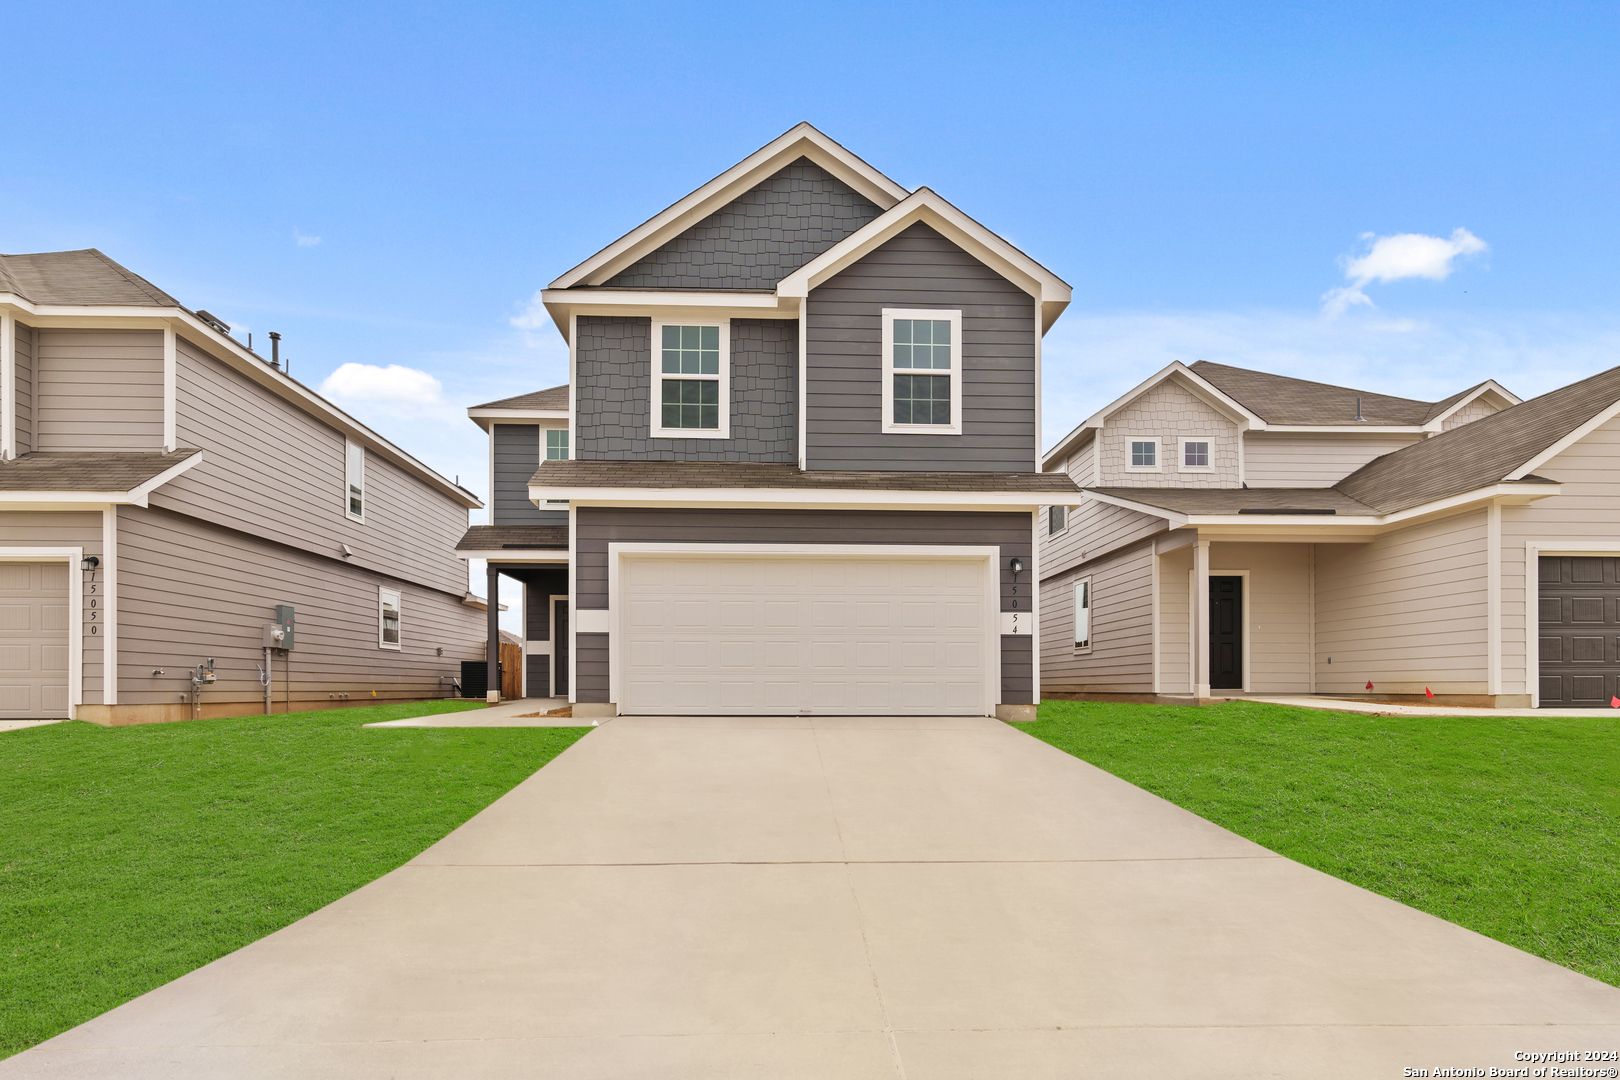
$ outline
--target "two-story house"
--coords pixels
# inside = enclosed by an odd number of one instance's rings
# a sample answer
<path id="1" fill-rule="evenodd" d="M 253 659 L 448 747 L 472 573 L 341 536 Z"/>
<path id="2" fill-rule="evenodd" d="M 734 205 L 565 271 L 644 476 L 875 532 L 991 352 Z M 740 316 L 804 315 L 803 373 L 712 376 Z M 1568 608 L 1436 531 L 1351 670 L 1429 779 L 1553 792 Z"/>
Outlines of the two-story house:
<path id="1" fill-rule="evenodd" d="M 1524 402 L 1489 380 L 1438 402 L 1416 401 L 1205 362 L 1170 365 L 1077 426 L 1043 457 L 1043 469 L 1074 478 L 1082 497 L 1046 508 L 1042 540 L 1043 691 L 1100 698 L 1198 700 L 1248 693 L 1359 696 L 1500 707 L 1605 705 L 1620 699 L 1620 459 L 1620 368 Z"/>
<path id="2" fill-rule="evenodd" d="M 191 309 L 98 251 L 0 256 L 0 718 L 74 717 L 108 725 L 448 696 L 464 660 L 482 656 L 484 607 L 467 593 L 465 568 L 452 550 L 477 500 L 234 339 L 223 322 Z M 267 629 L 285 623 L 281 649 Z"/>
<path id="3" fill-rule="evenodd" d="M 1041 338 L 1070 301 L 1070 288 L 1051 272 L 925 187 L 910 192 L 807 124 L 801 124 L 563 274 L 541 297 L 569 348 L 568 454 L 543 458 L 527 484 L 533 513 L 566 505 L 566 593 L 571 625 L 555 627 L 553 659 L 581 716 L 623 713 L 1032 715 L 1039 678 L 1034 640 L 1035 522 L 1040 504 L 1079 494 L 1067 475 L 1038 470 Z M 488 547 L 464 541 L 462 551 L 543 559 L 542 533 L 501 530 L 556 528 L 492 524 Z M 494 432 L 551 418 L 521 416 L 522 398 L 485 407 Z M 533 462 L 543 448 L 525 434 L 521 454 Z"/>

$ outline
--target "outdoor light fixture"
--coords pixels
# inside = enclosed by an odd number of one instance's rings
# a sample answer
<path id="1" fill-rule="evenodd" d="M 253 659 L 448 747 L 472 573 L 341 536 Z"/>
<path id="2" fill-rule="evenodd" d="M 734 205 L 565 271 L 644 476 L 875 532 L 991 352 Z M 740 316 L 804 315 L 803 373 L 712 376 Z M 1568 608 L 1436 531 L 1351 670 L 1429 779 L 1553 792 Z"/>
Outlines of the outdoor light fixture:
<path id="1" fill-rule="evenodd" d="M 1019 575 L 1024 569 L 1024 564 L 1020 558 L 1014 557 L 1010 563 L 1010 569 L 1013 575 Z"/>
<path id="2" fill-rule="evenodd" d="M 88 571 L 94 570 L 98 567 L 100 561 L 98 557 L 92 555 L 83 557 L 81 561 L 81 568 Z"/>

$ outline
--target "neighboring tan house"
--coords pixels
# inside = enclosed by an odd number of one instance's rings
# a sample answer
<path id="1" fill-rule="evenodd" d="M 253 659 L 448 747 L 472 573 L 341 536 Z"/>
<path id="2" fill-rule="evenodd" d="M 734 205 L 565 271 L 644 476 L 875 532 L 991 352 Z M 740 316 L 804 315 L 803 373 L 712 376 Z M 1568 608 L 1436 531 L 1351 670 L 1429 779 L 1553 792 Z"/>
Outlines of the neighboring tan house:
<path id="1" fill-rule="evenodd" d="M 1078 426 L 1043 458 L 1043 469 L 1072 476 L 1084 492 L 1076 502 L 1048 508 L 1042 544 L 1043 692 L 1097 697 L 1202 699 L 1247 693 L 1416 698 L 1500 707 L 1609 705 L 1620 690 L 1620 369 L 1613 369 L 1523 403 L 1491 381 L 1438 403 L 1419 402 L 1202 362 L 1173 364 Z"/>
<path id="2" fill-rule="evenodd" d="M 293 608 L 293 649 L 273 653 L 273 710 L 448 696 L 463 660 L 483 656 L 483 606 L 467 593 L 465 568 L 452 550 L 478 501 L 233 339 L 226 325 L 177 301 L 98 251 L 0 256 L 0 718 L 67 717 L 118 724 L 261 712 L 266 708 L 266 629 L 283 605 Z M 212 678 L 192 676 L 212 658 Z"/>
<path id="3" fill-rule="evenodd" d="M 566 574 L 568 626 L 530 623 L 529 638 L 550 633 L 554 686 L 568 688 L 578 716 L 623 713 L 786 714 L 951 714 L 1032 717 L 1039 676 L 1032 624 L 1036 511 L 1056 496 L 1079 498 L 1069 478 L 1038 471 L 1041 338 L 1071 299 L 1063 281 L 925 187 L 910 192 L 808 125 L 801 124 L 553 281 L 541 298 L 569 346 L 570 377 L 565 418 L 545 392 L 472 410 L 491 430 L 496 492 L 503 490 L 506 438 L 526 463 L 545 453 L 537 435 L 567 421 L 569 452 L 539 459 L 524 508 L 497 495 L 494 523 L 462 541 L 463 555 L 491 558 L 492 572 L 522 576 L 554 608 Z M 567 505 L 566 531 L 535 516 Z"/>

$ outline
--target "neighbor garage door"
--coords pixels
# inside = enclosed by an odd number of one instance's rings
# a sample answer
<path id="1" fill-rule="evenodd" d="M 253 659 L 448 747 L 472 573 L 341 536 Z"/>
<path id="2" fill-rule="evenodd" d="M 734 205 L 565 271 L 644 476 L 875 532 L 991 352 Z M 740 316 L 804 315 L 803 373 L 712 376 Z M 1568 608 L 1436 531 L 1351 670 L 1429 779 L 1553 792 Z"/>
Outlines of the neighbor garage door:
<path id="1" fill-rule="evenodd" d="M 69 640 L 68 571 L 66 562 L 0 562 L 0 719 L 68 717 Z"/>
<path id="2" fill-rule="evenodd" d="M 1620 559 L 1600 557 L 1544 556 L 1539 559 L 1539 630 L 1540 706 L 1608 706 L 1620 689 Z"/>
<path id="3" fill-rule="evenodd" d="M 659 714 L 983 715 L 992 705 L 993 658 L 990 654 L 990 571 L 988 559 L 909 558 L 877 555 L 816 557 L 625 555 L 620 563 L 621 647 L 620 707 L 626 713 Z"/>

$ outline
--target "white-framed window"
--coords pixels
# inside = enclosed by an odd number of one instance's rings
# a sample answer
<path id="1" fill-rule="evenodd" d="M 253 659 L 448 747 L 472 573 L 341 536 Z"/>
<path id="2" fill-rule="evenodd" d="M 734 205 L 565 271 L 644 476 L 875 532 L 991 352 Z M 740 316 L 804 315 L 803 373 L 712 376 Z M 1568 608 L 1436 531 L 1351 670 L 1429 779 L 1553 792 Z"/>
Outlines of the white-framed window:
<path id="1" fill-rule="evenodd" d="M 1077 580 L 1073 586 L 1074 594 L 1074 640 L 1076 649 L 1087 649 L 1091 647 L 1093 598 L 1092 591 L 1092 579 L 1088 577 Z"/>
<path id="2" fill-rule="evenodd" d="M 365 506 L 365 447 L 345 439 L 346 477 L 345 510 L 349 518 L 363 523 Z"/>
<path id="3" fill-rule="evenodd" d="M 1212 442 L 1207 439 L 1183 439 L 1181 442 L 1180 471 L 1212 471 Z"/>
<path id="4" fill-rule="evenodd" d="M 1066 527 L 1066 519 L 1067 507 L 1054 505 L 1048 508 L 1048 523 L 1049 535 L 1055 535 L 1062 532 Z"/>
<path id="5" fill-rule="evenodd" d="M 1156 437 L 1131 437 L 1127 438 L 1126 453 L 1126 471 L 1151 472 L 1162 471 L 1160 456 L 1160 440 Z"/>
<path id="6" fill-rule="evenodd" d="M 658 438 L 729 438 L 729 320 L 681 323 L 652 320 L 652 370 L 651 437 Z"/>
<path id="7" fill-rule="evenodd" d="M 569 429 L 563 429 L 546 429 L 545 437 L 544 460 L 553 461 L 569 461 Z"/>
<path id="8" fill-rule="evenodd" d="M 379 586 L 379 647 L 383 649 L 399 650 L 401 646 L 401 596 L 400 591 Z"/>
<path id="9" fill-rule="evenodd" d="M 961 311 L 950 309 L 882 309 L 882 335 L 883 431 L 951 435 L 962 435 L 962 374 Z"/>

